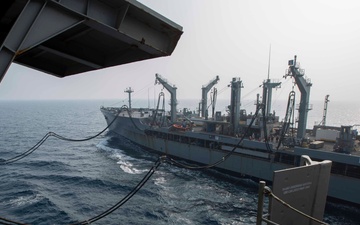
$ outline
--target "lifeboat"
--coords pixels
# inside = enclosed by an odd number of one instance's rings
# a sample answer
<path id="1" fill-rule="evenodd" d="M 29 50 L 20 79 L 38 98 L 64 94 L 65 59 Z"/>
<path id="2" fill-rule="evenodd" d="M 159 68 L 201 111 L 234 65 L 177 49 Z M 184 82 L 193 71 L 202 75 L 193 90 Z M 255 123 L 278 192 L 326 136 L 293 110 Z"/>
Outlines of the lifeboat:
<path id="1" fill-rule="evenodd" d="M 182 125 L 178 124 L 173 124 L 172 127 L 173 128 L 176 130 L 183 131 L 185 131 L 189 128 L 187 127 L 183 127 Z"/>

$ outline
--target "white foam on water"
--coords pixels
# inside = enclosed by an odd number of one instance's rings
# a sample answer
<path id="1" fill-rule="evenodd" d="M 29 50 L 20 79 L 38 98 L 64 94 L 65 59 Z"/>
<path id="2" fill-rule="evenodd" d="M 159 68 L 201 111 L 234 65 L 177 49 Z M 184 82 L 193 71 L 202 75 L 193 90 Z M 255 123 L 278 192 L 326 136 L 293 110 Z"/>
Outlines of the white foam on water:
<path id="1" fill-rule="evenodd" d="M 10 200 L 9 199 L 9 204 L 13 206 L 20 207 L 18 206 L 30 205 L 35 203 L 41 201 L 44 197 L 37 194 L 33 195 L 27 196 L 20 196 L 14 199 Z"/>
<path id="2" fill-rule="evenodd" d="M 96 146 L 97 148 L 102 150 L 109 151 L 116 150 L 107 146 L 108 144 L 109 139 L 110 141 L 110 137 L 109 137 L 107 138 L 106 138 L 100 141 Z"/>
<path id="3" fill-rule="evenodd" d="M 138 160 L 127 155 L 120 149 L 108 147 L 108 140 L 111 138 L 108 138 L 101 141 L 97 144 L 97 148 L 109 153 L 109 157 L 117 161 L 117 164 L 119 164 L 121 169 L 125 172 L 131 174 L 141 174 L 148 171 L 147 169 L 143 170 L 139 169 L 136 168 L 132 162 L 136 162 L 140 163 L 140 160 Z"/>
<path id="4" fill-rule="evenodd" d="M 163 177 L 158 177 L 154 179 L 154 183 L 155 185 L 163 187 L 166 182 L 166 179 Z"/>
<path id="5" fill-rule="evenodd" d="M 145 169 L 141 170 L 136 168 L 135 167 L 130 161 L 131 159 L 129 160 L 130 157 L 122 155 L 125 157 L 119 157 L 118 155 L 118 160 L 120 160 L 116 163 L 119 164 L 121 169 L 125 172 L 131 174 L 141 174 L 146 172 L 149 171 Z"/>
<path id="6" fill-rule="evenodd" d="M 193 220 L 192 222 L 189 218 L 187 218 L 178 213 L 170 213 L 171 222 L 173 222 L 175 224 L 184 224 L 182 225 L 189 224 L 193 224 Z"/>

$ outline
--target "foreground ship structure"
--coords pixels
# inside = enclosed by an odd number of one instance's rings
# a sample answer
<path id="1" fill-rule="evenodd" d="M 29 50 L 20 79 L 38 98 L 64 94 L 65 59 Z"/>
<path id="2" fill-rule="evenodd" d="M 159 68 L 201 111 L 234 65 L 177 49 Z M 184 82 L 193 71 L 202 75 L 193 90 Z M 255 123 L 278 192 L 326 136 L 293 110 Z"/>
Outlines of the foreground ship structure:
<path id="1" fill-rule="evenodd" d="M 154 58 L 171 55 L 182 33 L 182 27 L 149 8 L 134 0 L 8 0 L 3 0 L 0 4 L 0 82 L 13 61 L 14 62 L 58 77 L 63 77 L 118 65 Z"/>
<path id="2" fill-rule="evenodd" d="M 228 174 L 246 176 L 271 181 L 274 171 L 299 166 L 302 155 L 307 155 L 316 161 L 331 160 L 332 165 L 328 196 L 353 203 L 360 204 L 360 159 L 356 143 L 357 133 L 349 126 L 336 127 L 316 126 L 311 130 L 306 130 L 307 114 L 311 108 L 309 102 L 311 83 L 304 75 L 304 70 L 299 68 L 296 57 L 289 61 L 289 67 L 285 76 L 293 78 L 301 93 L 298 121 L 295 122 L 294 113 L 295 109 L 295 93 L 290 91 L 285 119 L 280 122 L 278 116 L 270 110 L 272 93 L 271 89 L 279 86 L 280 82 L 273 82 L 269 79 L 264 80 L 262 102 L 257 98 L 257 110 L 255 114 L 249 116 L 241 107 L 241 94 L 242 82 L 240 78 L 233 78 L 230 85 L 231 89 L 230 103 L 227 116 L 217 112 L 213 113 L 213 118 L 208 118 L 204 110 L 199 109 L 199 113 L 184 110 L 180 113 L 176 108 L 176 87 L 168 83 L 164 78 L 157 74 L 156 81 L 163 85 L 165 89 L 171 93 L 171 111 L 167 112 L 158 105 L 156 109 L 145 108 L 111 107 L 100 107 L 107 122 L 110 126 L 109 130 L 149 150 L 200 164 L 212 164 L 218 161 L 230 152 L 234 152 L 226 160 L 216 167 Z M 218 79 L 216 78 L 210 86 L 214 85 Z M 160 93 L 158 103 L 164 94 Z"/>

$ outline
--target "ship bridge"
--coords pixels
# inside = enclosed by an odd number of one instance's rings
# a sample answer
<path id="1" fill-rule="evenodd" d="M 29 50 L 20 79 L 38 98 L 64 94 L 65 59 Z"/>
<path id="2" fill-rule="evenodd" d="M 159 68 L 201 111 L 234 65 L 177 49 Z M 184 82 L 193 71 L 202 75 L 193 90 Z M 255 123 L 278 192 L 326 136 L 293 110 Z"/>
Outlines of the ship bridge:
<path id="1" fill-rule="evenodd" d="M 59 77 L 65 77 L 71 75 L 142 60 L 171 55 L 182 33 L 182 27 L 171 21 L 147 7 L 133 0 L 6 0 L 1 0 L 0 7 L 0 83 L 12 62 L 14 62 Z"/>

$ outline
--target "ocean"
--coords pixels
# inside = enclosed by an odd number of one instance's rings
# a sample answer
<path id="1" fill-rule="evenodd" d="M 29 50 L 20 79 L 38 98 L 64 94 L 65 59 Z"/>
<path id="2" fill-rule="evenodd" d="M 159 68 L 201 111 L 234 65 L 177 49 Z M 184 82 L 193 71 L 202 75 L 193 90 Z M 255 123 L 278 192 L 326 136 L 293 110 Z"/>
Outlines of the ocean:
<path id="1" fill-rule="evenodd" d="M 132 191 L 158 159 L 158 155 L 148 152 L 124 139 L 105 132 L 96 138 L 82 142 L 69 142 L 50 137 L 35 151 L 26 157 L 11 164 L 1 165 L 0 202 L 0 217 L 27 224 L 70 224 L 88 220 L 107 210 Z M 232 177 L 215 170 L 197 171 L 189 170 L 162 163 L 151 178 L 129 201 L 107 216 L 95 222 L 94 224 L 255 224 L 256 220 L 258 183 L 250 179 Z M 98 133 L 106 127 L 105 120 L 99 109 L 101 105 L 112 106 L 113 100 L 106 101 L 100 100 L 66 101 L 57 100 L 53 101 L 0 101 L 0 159 L 9 159 L 31 148 L 49 132 L 54 132 L 67 138 L 80 139 L 90 137 Z M 330 224 L 360 224 L 360 209 L 356 206 L 333 202 L 327 202 L 324 221 Z M 359 123 L 360 107 L 348 104 L 337 107 L 330 106 L 342 115 L 346 115 L 347 125 Z M 317 110 L 321 114 L 313 118 L 310 114 L 310 124 L 322 118 L 322 106 L 320 102 Z M 329 112 L 328 124 L 338 125 L 338 117 Z"/>

